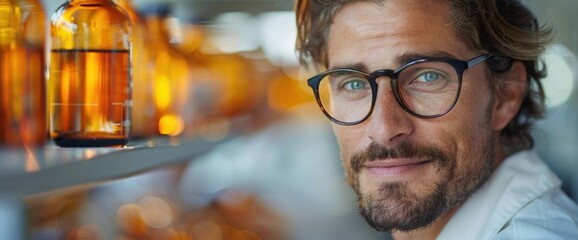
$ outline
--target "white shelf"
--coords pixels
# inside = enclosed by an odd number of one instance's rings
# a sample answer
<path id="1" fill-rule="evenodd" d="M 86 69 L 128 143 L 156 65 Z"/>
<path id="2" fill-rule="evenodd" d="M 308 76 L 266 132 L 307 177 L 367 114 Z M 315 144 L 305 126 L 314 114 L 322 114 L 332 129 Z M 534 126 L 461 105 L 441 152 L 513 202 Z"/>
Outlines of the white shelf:
<path id="1" fill-rule="evenodd" d="M 125 177 L 163 166 L 189 161 L 207 152 L 220 143 L 197 140 L 193 141 L 183 141 L 177 144 L 166 138 L 160 138 L 155 140 L 130 142 L 127 148 L 60 148 L 50 143 L 44 147 L 36 149 L 18 149 L 6 148 L 0 149 L 0 196 L 27 197 L 89 184 L 97 184 L 102 182 Z"/>

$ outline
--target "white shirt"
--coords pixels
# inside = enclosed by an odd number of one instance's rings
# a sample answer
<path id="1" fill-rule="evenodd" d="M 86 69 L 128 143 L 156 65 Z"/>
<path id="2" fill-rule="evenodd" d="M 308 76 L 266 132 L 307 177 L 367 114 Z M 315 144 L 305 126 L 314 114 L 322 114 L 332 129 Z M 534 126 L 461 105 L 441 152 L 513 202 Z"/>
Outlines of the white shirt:
<path id="1" fill-rule="evenodd" d="M 437 239 L 441 240 L 494 239 L 578 239 L 578 206 L 561 189 L 561 181 L 533 151 L 521 151 L 505 159 L 493 174 L 488 183 L 463 204 L 446 225 Z"/>

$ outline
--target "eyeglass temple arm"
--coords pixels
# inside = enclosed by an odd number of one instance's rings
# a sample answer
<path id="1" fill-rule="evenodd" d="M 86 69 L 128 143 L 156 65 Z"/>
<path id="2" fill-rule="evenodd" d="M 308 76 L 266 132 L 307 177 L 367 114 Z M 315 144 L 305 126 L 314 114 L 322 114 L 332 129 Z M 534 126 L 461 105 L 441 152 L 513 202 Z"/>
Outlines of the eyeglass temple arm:
<path id="1" fill-rule="evenodd" d="M 482 55 L 470 60 L 467 62 L 468 66 L 468 68 L 470 68 L 486 60 L 491 57 L 492 57 L 492 54 L 484 54 L 486 55 Z"/>

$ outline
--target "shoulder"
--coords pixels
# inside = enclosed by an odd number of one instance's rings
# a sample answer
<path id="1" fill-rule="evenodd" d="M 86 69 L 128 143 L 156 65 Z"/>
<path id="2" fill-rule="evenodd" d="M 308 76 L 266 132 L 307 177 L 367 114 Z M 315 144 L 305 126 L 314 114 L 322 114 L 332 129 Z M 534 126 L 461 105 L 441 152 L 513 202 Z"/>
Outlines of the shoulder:
<path id="1" fill-rule="evenodd" d="M 561 189 L 561 181 L 533 151 L 521 151 L 507 158 L 496 170 L 485 186 L 469 198 L 458 210 L 446 225 L 437 239 L 523 239 L 578 239 L 578 206 Z"/>
<path id="2" fill-rule="evenodd" d="M 518 211 L 502 228 L 493 239 L 578 239 L 578 206 L 565 194 L 558 188 L 547 192 L 530 202 Z"/>

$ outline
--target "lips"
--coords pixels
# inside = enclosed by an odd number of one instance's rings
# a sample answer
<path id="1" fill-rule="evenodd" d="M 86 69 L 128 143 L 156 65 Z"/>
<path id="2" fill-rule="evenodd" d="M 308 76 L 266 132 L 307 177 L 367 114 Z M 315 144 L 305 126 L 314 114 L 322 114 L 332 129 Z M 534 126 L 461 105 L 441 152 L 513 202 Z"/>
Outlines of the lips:
<path id="1" fill-rule="evenodd" d="M 363 167 L 370 173 L 378 175 L 395 175 L 405 173 L 410 171 L 415 170 L 431 162 L 428 158 L 427 160 L 421 159 L 389 159 L 387 160 L 383 160 L 364 162 Z"/>

